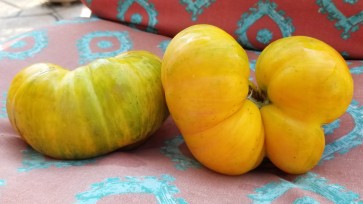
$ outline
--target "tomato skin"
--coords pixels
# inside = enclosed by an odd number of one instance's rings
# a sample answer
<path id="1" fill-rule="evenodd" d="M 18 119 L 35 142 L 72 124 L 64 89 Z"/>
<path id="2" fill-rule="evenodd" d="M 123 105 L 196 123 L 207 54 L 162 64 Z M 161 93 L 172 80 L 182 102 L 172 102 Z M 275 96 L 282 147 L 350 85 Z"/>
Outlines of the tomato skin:
<path id="1" fill-rule="evenodd" d="M 111 152 L 119 148 L 139 143 L 147 138 L 161 126 L 168 115 L 168 111 L 165 100 L 160 77 L 161 60 L 156 56 L 150 53 L 142 51 L 131 51 L 112 58 L 104 59 L 99 59 L 85 66 L 70 71 L 56 65 L 44 63 L 35 64 L 24 69 L 15 76 L 9 89 L 7 101 L 7 110 L 11 124 L 25 141 L 36 150 L 51 157 L 61 159 L 82 159 L 94 157 Z"/>
<path id="2" fill-rule="evenodd" d="M 262 160 L 264 153 L 264 142 L 262 122 L 260 113 L 256 105 L 246 99 L 249 88 L 249 65 L 246 53 L 233 37 L 217 27 L 209 25 L 195 25 L 184 30 L 174 37 L 167 48 L 162 63 L 162 83 L 165 91 L 166 101 L 172 117 L 182 134 L 188 147 L 196 158 L 207 167 L 222 174 L 235 175 L 244 173 L 256 167 Z"/>
<path id="3" fill-rule="evenodd" d="M 346 110 L 352 99 L 353 93 L 353 81 L 345 61 L 332 47 L 316 39 L 304 36 L 294 36 L 277 40 L 266 47 L 259 57 L 256 64 L 256 78 L 259 88 L 267 95 L 270 105 L 261 108 L 261 112 L 265 129 L 266 147 L 266 154 L 273 163 L 281 169 L 289 173 L 297 174 L 307 172 L 317 164 L 320 159 L 324 149 L 324 133 L 321 127 L 324 124 L 332 122 L 343 114 Z"/>
<path id="4" fill-rule="evenodd" d="M 264 157 L 264 136 L 262 123 L 259 110 L 253 102 L 246 100 L 241 108 L 230 117 L 222 121 L 215 126 L 198 133 L 188 134 L 184 137 L 187 144 L 193 155 L 203 164 L 213 170 L 228 175 L 239 175 L 245 173 L 258 166 Z"/>
<path id="5" fill-rule="evenodd" d="M 274 105 L 267 105 L 261 109 L 261 111 L 265 132 L 265 140 L 267 156 L 280 169 L 291 174 L 299 174 L 304 173 L 312 169 L 319 161 L 324 150 L 325 142 L 324 132 L 318 123 L 297 119 L 286 114 Z"/>

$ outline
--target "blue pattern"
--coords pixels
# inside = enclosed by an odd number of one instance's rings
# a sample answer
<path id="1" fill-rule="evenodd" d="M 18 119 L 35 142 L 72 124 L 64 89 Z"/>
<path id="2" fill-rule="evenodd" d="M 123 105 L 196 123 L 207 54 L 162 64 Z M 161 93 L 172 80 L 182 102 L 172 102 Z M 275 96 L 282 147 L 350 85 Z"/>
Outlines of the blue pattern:
<path id="1" fill-rule="evenodd" d="M 247 36 L 247 30 L 260 19 L 265 16 L 270 17 L 277 25 L 279 27 L 283 37 L 291 36 L 295 30 L 294 25 L 293 27 L 291 18 L 285 16 L 285 12 L 280 10 L 281 11 L 276 11 L 277 5 L 269 0 L 258 0 L 257 7 L 248 9 L 250 12 L 243 13 L 238 23 L 238 28 L 235 33 L 238 35 L 238 41 L 248 48 L 256 49 L 250 42 Z M 257 37 L 258 41 L 264 44 L 268 44 L 272 39 L 273 33 L 270 31 L 265 29 L 259 31 Z"/>
<path id="2" fill-rule="evenodd" d="M 251 60 L 249 61 L 250 69 L 251 70 L 254 72 L 255 72 L 256 66 L 256 62 L 258 61 L 254 60 Z"/>
<path id="3" fill-rule="evenodd" d="M 78 17 L 80 18 L 68 19 L 63 19 L 56 22 L 56 24 L 60 25 L 67 24 L 82 24 L 86 23 L 99 21 L 100 19 L 96 17 L 84 18 Z"/>
<path id="4" fill-rule="evenodd" d="M 324 132 L 326 136 L 333 134 L 334 130 L 340 127 L 340 119 L 338 119 L 329 124 L 323 126 Z"/>
<path id="5" fill-rule="evenodd" d="M 6 50 L 0 49 L 0 60 L 4 59 L 5 58 L 19 60 L 24 60 L 31 57 L 35 56 L 35 55 L 43 50 L 48 44 L 48 39 L 47 32 L 44 30 L 38 30 L 30 32 L 29 32 L 9 39 L 7 42 L 11 42 L 14 41 L 15 43 L 10 46 L 10 49 Z M 21 49 L 22 48 L 27 48 L 25 47 L 29 47 L 29 48 L 25 50 Z"/>
<path id="6" fill-rule="evenodd" d="M 8 118 L 6 107 L 6 104 L 7 92 L 4 92 L 1 97 L 0 100 L 0 118 Z"/>
<path id="7" fill-rule="evenodd" d="M 5 180 L 0 179 L 0 187 L 3 186 L 5 186 L 6 183 Z"/>
<path id="8" fill-rule="evenodd" d="M 340 53 L 344 58 L 348 58 L 350 55 L 347 51 L 343 51 Z"/>
<path id="9" fill-rule="evenodd" d="M 304 197 L 299 198 L 295 200 L 293 204 L 319 204 L 319 202 L 312 198 L 308 196 L 304 196 Z"/>
<path id="10" fill-rule="evenodd" d="M 350 69 L 351 74 L 363 74 L 363 61 L 361 61 L 361 65 L 360 66 L 352 67 Z"/>
<path id="11" fill-rule="evenodd" d="M 325 161 L 333 159 L 335 154 L 343 154 L 347 153 L 354 148 L 362 144 L 363 140 L 363 106 L 359 106 L 359 103 L 356 101 L 354 99 L 348 108 L 347 112 L 351 115 L 354 121 L 355 125 L 352 131 L 350 131 L 347 135 L 343 136 L 331 143 L 326 145 L 324 151 L 324 152 L 319 164 L 321 164 Z"/>
<path id="12" fill-rule="evenodd" d="M 165 40 L 161 42 L 158 46 L 163 52 L 165 52 L 168 45 L 169 45 L 170 41 L 171 40 Z"/>
<path id="13" fill-rule="evenodd" d="M 143 9 L 144 8 L 148 16 L 149 22 L 148 20 L 146 31 L 154 33 L 158 32 L 157 31 L 155 27 L 158 22 L 157 17 L 158 14 L 154 7 L 154 5 L 147 0 L 119 0 L 118 3 L 118 11 L 117 18 L 123 22 L 126 22 L 126 15 L 131 6 L 136 3 L 140 5 Z M 130 27 L 136 27 L 133 25 L 138 25 L 142 23 L 142 15 L 138 13 L 135 13 L 131 15 L 131 22 Z"/>
<path id="14" fill-rule="evenodd" d="M 344 2 L 352 5 L 356 4 L 359 0 L 344 0 Z"/>
<path id="15" fill-rule="evenodd" d="M 101 42 L 100 40 L 97 44 L 97 46 L 103 49 L 111 48 L 113 44 L 109 41 L 103 40 Z"/>
<path id="16" fill-rule="evenodd" d="M 270 30 L 266 29 L 262 29 L 258 31 L 256 38 L 257 41 L 265 45 L 269 44 L 271 41 L 273 37 L 273 33 Z"/>
<path id="17" fill-rule="evenodd" d="M 180 3 L 184 5 L 186 5 L 186 11 L 192 15 L 191 17 L 192 21 L 196 21 L 198 17 L 198 16 L 202 14 L 204 10 L 202 9 L 210 7 L 216 0 L 180 0 Z"/>
<path id="18" fill-rule="evenodd" d="M 129 50 L 133 47 L 132 42 L 129 36 L 128 32 L 124 31 L 125 32 L 115 31 L 94 31 L 96 32 L 91 32 L 82 37 L 77 43 L 78 50 L 80 57 L 79 63 L 84 64 L 93 60 L 100 58 L 104 58 L 116 56 L 116 55 Z M 96 44 L 100 47 L 98 48 L 104 49 L 107 47 L 116 47 L 111 51 L 106 51 L 102 50 L 99 52 L 92 51 L 91 44 L 92 41 L 96 41 L 99 40 L 100 44 Z M 115 38 L 119 42 L 119 46 L 114 45 L 110 38 Z M 104 45 L 107 44 L 107 46 Z"/>
<path id="19" fill-rule="evenodd" d="M 320 7 L 319 12 L 323 13 L 328 15 L 328 19 L 332 21 L 336 21 L 335 26 L 338 30 L 342 30 L 343 31 L 341 34 L 341 38 L 345 40 L 351 37 L 351 33 L 358 31 L 360 27 L 360 24 L 363 24 L 363 11 L 360 12 L 352 16 L 348 17 L 343 14 L 336 6 L 332 0 L 316 0 L 316 2 Z M 352 4 L 356 3 L 356 0 L 351 1 L 353 0 L 348 1 L 346 0 L 347 4 L 348 2 Z"/>
<path id="20" fill-rule="evenodd" d="M 27 148 L 27 149 L 22 151 L 23 156 L 22 167 L 18 168 L 18 172 L 28 172 L 37 169 L 46 169 L 52 167 L 61 168 L 65 168 L 75 166 L 81 166 L 86 165 L 92 163 L 96 161 L 95 159 L 81 160 L 56 160 L 44 157 L 43 155 L 35 151 L 31 148 Z"/>
<path id="21" fill-rule="evenodd" d="M 298 177 L 292 182 L 287 181 L 282 179 L 278 182 L 272 182 L 265 185 L 259 188 L 255 189 L 256 194 L 251 194 L 247 196 L 256 204 L 263 203 L 270 203 L 279 198 L 290 190 L 293 189 L 298 189 L 311 192 L 321 196 L 335 203 L 358 203 L 360 195 L 347 189 L 343 186 L 336 184 L 330 184 L 328 180 L 313 173 L 305 173 L 307 174 Z M 307 199 L 311 202 L 308 203 L 318 203 L 312 198 L 301 198 L 297 198 L 294 203 L 302 203 L 302 201 Z"/>
<path id="22" fill-rule="evenodd" d="M 161 204 L 167 203 L 170 204 L 186 204 L 187 202 L 182 198 L 174 198 L 175 194 L 180 193 L 179 189 L 175 186 L 170 183 L 176 180 L 170 175 L 162 175 L 161 177 L 151 176 L 145 176 L 139 177 L 127 176 L 123 181 L 119 178 L 106 178 L 103 182 L 97 183 L 92 184 L 90 190 L 77 194 L 76 197 L 78 203 L 88 203 L 86 204 L 96 203 L 105 197 L 113 195 L 128 194 L 149 194 L 154 195 L 158 203 Z"/>
<path id="23" fill-rule="evenodd" d="M 201 168 L 202 166 L 199 162 L 192 158 L 187 157 L 183 155 L 181 151 L 179 150 L 179 146 L 184 143 L 184 141 L 181 135 L 178 136 L 170 140 L 165 141 L 165 145 L 161 149 L 161 153 L 170 158 L 175 164 L 175 168 L 179 170 L 186 170 L 189 168 Z"/>

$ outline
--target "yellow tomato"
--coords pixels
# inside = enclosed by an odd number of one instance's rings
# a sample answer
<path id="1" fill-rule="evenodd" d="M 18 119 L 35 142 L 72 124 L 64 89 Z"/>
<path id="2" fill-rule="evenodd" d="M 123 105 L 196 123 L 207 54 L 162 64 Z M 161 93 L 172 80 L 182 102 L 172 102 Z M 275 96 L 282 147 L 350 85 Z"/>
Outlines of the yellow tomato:
<path id="1" fill-rule="evenodd" d="M 162 83 L 164 88 L 167 104 L 172 117 L 183 135 L 187 145 L 195 157 L 203 164 L 211 169 L 224 174 L 234 175 L 244 173 L 256 167 L 261 161 L 264 155 L 264 142 L 262 121 L 258 107 L 247 99 L 249 87 L 249 65 L 246 53 L 234 38 L 219 28 L 209 25 L 195 25 L 184 30 L 174 37 L 167 48 L 162 63 Z"/>
<path id="2" fill-rule="evenodd" d="M 325 146 L 324 135 L 321 125 L 331 122 L 343 114 L 347 108 L 352 98 L 353 92 L 353 81 L 345 61 L 334 49 L 325 43 L 313 38 L 302 36 L 295 36 L 277 40 L 264 49 L 257 61 L 256 66 L 256 79 L 259 87 L 262 92 L 267 95 L 270 105 L 262 107 L 261 111 L 265 133 L 266 154 L 275 165 L 286 172 L 295 174 L 307 172 L 317 164 L 321 157 Z"/>
<path id="3" fill-rule="evenodd" d="M 153 54 L 143 51 L 129 51 L 114 57 L 96 60 L 87 65 L 78 68 L 72 71 L 67 70 L 57 65 L 42 63 L 32 65 L 20 71 L 14 78 L 9 89 L 7 101 L 7 112 L 11 123 L 14 128 L 25 141 L 36 150 L 48 156 L 60 159 L 83 159 L 102 155 L 123 147 L 133 146 L 141 143 L 154 133 L 163 123 L 169 114 L 167 108 L 160 78 L 161 60 Z"/>

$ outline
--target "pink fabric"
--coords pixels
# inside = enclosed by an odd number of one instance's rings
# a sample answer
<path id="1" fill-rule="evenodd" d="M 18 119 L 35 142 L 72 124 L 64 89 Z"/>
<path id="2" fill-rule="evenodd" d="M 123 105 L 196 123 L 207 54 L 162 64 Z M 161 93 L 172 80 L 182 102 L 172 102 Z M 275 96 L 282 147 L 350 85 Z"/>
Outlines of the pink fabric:
<path id="1" fill-rule="evenodd" d="M 170 38 L 161 35 L 151 34 L 113 22 L 93 18 L 63 21 L 56 25 L 34 31 L 12 38 L 0 45 L 0 199 L 0 203 L 153 203 L 291 203 L 351 203 L 363 201 L 363 184 L 360 179 L 363 172 L 362 152 L 363 128 L 362 114 L 363 92 L 363 60 L 351 60 L 347 62 L 353 75 L 355 88 L 354 99 L 346 113 L 338 120 L 325 126 L 327 146 L 320 164 L 311 171 L 302 175 L 289 175 L 280 171 L 266 160 L 256 169 L 242 176 L 225 176 L 208 170 L 195 161 L 186 147 L 180 134 L 171 118 L 147 141 L 137 149 L 130 151 L 116 151 L 107 155 L 88 160 L 72 161 L 55 160 L 45 157 L 28 147 L 15 131 L 11 127 L 5 111 L 6 93 L 15 74 L 24 67 L 37 62 L 52 62 L 73 69 L 89 62 L 94 58 L 114 55 L 113 51 L 143 49 L 161 56 Z M 260 52 L 248 51 L 252 71 Z"/>

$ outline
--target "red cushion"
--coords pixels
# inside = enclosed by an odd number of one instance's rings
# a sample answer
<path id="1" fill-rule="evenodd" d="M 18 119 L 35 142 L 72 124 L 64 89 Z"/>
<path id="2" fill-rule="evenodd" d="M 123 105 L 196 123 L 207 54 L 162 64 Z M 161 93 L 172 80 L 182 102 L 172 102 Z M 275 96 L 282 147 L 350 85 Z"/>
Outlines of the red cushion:
<path id="1" fill-rule="evenodd" d="M 206 23 L 216 25 L 227 31 L 237 39 L 245 48 L 261 50 L 270 42 L 283 36 L 298 35 L 305 35 L 315 37 L 324 41 L 333 46 L 347 58 L 363 58 L 362 45 L 363 47 L 363 29 L 358 29 L 362 26 L 363 20 L 363 1 L 322 0 L 312 1 L 301 1 L 297 2 L 282 0 L 266 1 L 246 0 L 242 1 L 224 0 L 204 0 L 206 1 L 192 0 L 169 1 L 161 0 L 83 0 L 86 5 L 92 10 L 93 14 L 103 18 L 120 21 L 151 32 L 155 32 L 172 37 L 181 30 L 193 24 Z"/>

